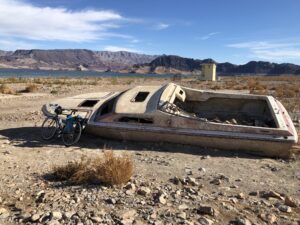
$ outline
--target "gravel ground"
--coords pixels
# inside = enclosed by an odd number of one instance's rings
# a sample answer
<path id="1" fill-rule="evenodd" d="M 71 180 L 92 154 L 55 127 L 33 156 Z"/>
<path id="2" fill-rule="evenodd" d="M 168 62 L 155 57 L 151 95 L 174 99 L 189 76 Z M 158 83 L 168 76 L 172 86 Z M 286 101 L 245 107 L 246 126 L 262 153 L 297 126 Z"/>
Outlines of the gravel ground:
<path id="1" fill-rule="evenodd" d="M 91 136 L 84 134 L 77 145 L 66 148 L 59 139 L 47 142 L 41 140 L 39 127 L 43 119 L 40 109 L 44 102 L 63 96 L 87 92 L 126 89 L 126 85 L 87 85 L 74 88 L 66 86 L 56 95 L 49 94 L 49 88 L 40 88 L 38 93 L 17 95 L 0 95 L 0 224 L 136 224 L 243 224 L 247 225 L 254 224 L 300 224 L 300 163 L 299 156 L 291 160 L 274 159 L 258 157 L 251 155 L 232 152 L 214 150 L 178 145 L 115 141 Z M 103 154 L 104 150 L 112 150 L 117 153 L 131 153 L 135 166 L 134 175 L 129 183 L 122 186 L 111 187 L 99 186 L 72 186 L 64 182 L 52 181 L 48 175 L 54 165 L 62 165 L 69 161 L 78 159 L 83 155 L 91 156 Z"/>

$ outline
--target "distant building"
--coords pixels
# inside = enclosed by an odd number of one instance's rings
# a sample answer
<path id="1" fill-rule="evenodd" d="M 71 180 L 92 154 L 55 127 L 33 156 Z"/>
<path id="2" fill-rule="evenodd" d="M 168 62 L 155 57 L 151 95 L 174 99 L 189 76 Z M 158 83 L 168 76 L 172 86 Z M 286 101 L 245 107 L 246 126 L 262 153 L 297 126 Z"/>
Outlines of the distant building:
<path id="1" fill-rule="evenodd" d="M 216 64 L 214 63 L 204 63 L 206 64 L 202 64 L 201 74 L 199 78 L 200 80 L 215 81 L 217 80 L 216 75 Z"/>

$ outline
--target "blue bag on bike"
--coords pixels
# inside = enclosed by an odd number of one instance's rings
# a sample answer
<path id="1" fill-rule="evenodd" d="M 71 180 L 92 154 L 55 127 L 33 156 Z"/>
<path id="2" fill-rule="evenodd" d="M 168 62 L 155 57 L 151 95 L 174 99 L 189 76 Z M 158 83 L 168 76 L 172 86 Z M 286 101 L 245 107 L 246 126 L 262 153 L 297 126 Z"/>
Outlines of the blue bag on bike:
<path id="1" fill-rule="evenodd" d="M 71 133 L 73 129 L 73 127 L 74 117 L 71 115 L 67 115 L 66 120 L 66 124 L 64 130 L 64 132 L 69 133 Z"/>

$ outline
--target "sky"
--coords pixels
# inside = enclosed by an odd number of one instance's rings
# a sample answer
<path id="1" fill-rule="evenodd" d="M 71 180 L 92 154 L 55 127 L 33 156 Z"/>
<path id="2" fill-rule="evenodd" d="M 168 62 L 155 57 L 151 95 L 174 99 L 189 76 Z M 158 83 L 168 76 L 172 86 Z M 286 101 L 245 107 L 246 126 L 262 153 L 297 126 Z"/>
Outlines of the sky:
<path id="1" fill-rule="evenodd" d="M 157 0 L 7 0 L 0 0 L 0 50 L 30 49 L 83 49 L 117 51 L 127 51 L 148 54 L 159 54 L 176 55 L 198 59 L 211 58 L 219 62 L 227 62 L 242 64 L 252 60 L 268 61 L 281 63 L 286 62 L 300 64 L 300 0 L 294 0 Z"/>

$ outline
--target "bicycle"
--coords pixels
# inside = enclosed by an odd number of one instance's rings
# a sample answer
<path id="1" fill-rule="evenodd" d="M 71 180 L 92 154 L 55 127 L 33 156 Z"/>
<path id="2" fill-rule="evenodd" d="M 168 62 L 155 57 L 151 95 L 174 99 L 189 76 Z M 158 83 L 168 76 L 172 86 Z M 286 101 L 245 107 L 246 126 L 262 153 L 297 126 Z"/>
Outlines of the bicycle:
<path id="1" fill-rule="evenodd" d="M 79 140 L 81 136 L 82 131 L 85 127 L 87 122 L 86 118 L 83 118 L 79 115 L 75 115 L 75 113 L 79 111 L 75 109 L 64 109 L 60 106 L 57 106 L 54 111 L 56 115 L 52 116 L 47 116 L 44 121 L 42 125 L 42 138 L 45 140 L 50 140 L 54 138 L 57 133 L 57 137 L 61 137 L 63 142 L 65 146 L 70 146 L 76 144 Z M 66 114 L 63 115 L 67 115 L 66 116 L 65 120 L 59 116 L 64 114 L 63 113 L 63 111 L 71 111 L 70 113 Z"/>

